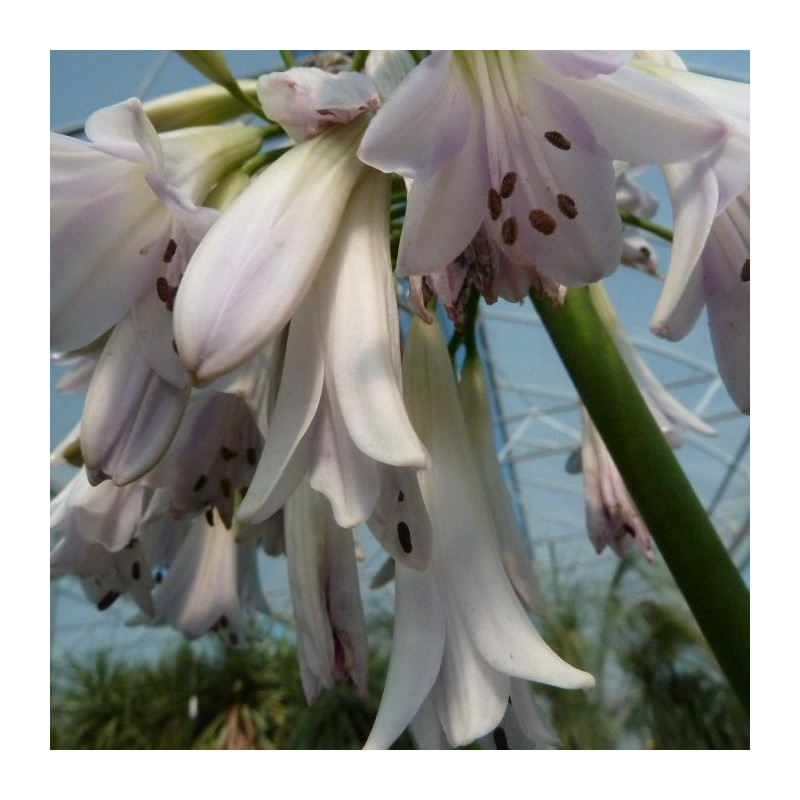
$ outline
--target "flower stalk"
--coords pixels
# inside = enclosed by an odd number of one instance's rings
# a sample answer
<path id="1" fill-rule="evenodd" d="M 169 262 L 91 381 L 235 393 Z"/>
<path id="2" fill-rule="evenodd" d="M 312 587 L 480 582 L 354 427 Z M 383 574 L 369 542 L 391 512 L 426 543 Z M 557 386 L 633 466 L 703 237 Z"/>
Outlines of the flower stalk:
<path id="1" fill-rule="evenodd" d="M 749 592 L 670 447 L 653 418 L 593 304 L 588 288 L 570 289 L 562 309 L 530 292 L 530 297 L 571 378 L 615 462 L 662 555 L 717 660 L 743 706 L 749 710 Z"/>

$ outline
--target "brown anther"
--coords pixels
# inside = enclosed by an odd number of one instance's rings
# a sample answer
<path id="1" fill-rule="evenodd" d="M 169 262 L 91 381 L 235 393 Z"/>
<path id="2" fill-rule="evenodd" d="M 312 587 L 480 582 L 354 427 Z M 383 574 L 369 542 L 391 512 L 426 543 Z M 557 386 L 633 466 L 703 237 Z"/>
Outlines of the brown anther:
<path id="1" fill-rule="evenodd" d="M 557 226 L 555 219 L 545 211 L 541 209 L 533 209 L 529 215 L 529 220 L 532 227 L 537 231 L 545 235 L 549 235 L 553 233 Z"/>
<path id="2" fill-rule="evenodd" d="M 231 484 L 229 479 L 225 478 L 220 480 L 220 490 L 224 498 L 229 498 L 231 495 Z"/>
<path id="3" fill-rule="evenodd" d="M 209 526 L 214 526 L 213 508 L 208 508 L 205 513 L 205 518 Z"/>
<path id="4" fill-rule="evenodd" d="M 175 339 L 172 339 L 171 343 L 173 351 L 177 354 L 178 354 L 177 344 L 176 343 Z"/>
<path id="5" fill-rule="evenodd" d="M 177 248 L 177 244 L 174 239 L 170 239 L 167 245 L 163 254 L 162 259 L 165 264 L 169 264 L 172 260 L 176 252 Z"/>
<path id="6" fill-rule="evenodd" d="M 119 592 L 111 590 L 105 594 L 97 604 L 97 608 L 99 611 L 103 611 L 109 608 L 120 596 Z"/>
<path id="7" fill-rule="evenodd" d="M 569 219 L 574 219 L 578 214 L 577 208 L 574 200 L 568 194 L 557 194 L 557 201 L 558 207 L 562 214 Z"/>
<path id="8" fill-rule="evenodd" d="M 202 490 L 206 483 L 207 479 L 205 474 L 201 474 L 196 481 L 193 487 L 193 492 L 198 492 Z"/>
<path id="9" fill-rule="evenodd" d="M 405 496 L 403 491 L 399 489 L 397 500 L 399 502 L 403 502 Z"/>
<path id="10" fill-rule="evenodd" d="M 249 465 L 255 466 L 257 462 L 256 453 L 256 449 L 253 447 L 249 447 L 246 452 L 246 459 Z"/>
<path id="11" fill-rule="evenodd" d="M 750 282 L 750 260 L 749 258 L 745 260 L 744 264 L 740 273 L 740 278 L 742 282 Z"/>
<path id="12" fill-rule="evenodd" d="M 504 244 L 511 246 L 516 242 L 518 235 L 518 225 L 515 217 L 510 217 L 505 220 L 502 226 L 501 233 Z"/>
<path id="13" fill-rule="evenodd" d="M 412 547 L 411 533 L 408 525 L 401 520 L 397 525 L 398 540 L 403 551 L 408 554 L 412 552 L 413 546 Z"/>
<path id="14" fill-rule="evenodd" d="M 140 563 L 137 561 L 133 562 L 131 571 L 132 579 L 136 581 L 140 580 L 141 572 L 141 568 Z"/>
<path id="15" fill-rule="evenodd" d="M 500 190 L 500 196 L 504 199 L 509 198 L 513 193 L 517 178 L 517 173 L 513 172 L 507 172 L 503 177 Z"/>
<path id="16" fill-rule="evenodd" d="M 490 188 L 488 195 L 488 207 L 492 221 L 497 220 L 502 212 L 502 199 L 500 194 L 494 188 Z"/>
<path id="17" fill-rule="evenodd" d="M 169 284 L 166 278 L 162 277 L 157 278 L 156 285 L 157 294 L 160 300 L 165 303 L 173 298 L 173 289 Z"/>
<path id="18" fill-rule="evenodd" d="M 238 454 L 238 452 L 223 445 L 220 450 L 220 455 L 222 459 L 226 461 L 235 458 Z"/>
<path id="19" fill-rule="evenodd" d="M 557 148 L 565 151 L 569 150 L 572 146 L 570 141 L 564 135 L 557 131 L 547 131 L 544 135 L 548 142 L 549 142 Z"/>

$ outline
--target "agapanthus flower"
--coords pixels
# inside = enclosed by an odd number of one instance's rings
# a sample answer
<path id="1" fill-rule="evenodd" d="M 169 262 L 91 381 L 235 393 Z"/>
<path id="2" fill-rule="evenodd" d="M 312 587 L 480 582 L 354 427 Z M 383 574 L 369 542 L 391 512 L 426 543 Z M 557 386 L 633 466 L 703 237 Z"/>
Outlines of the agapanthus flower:
<path id="1" fill-rule="evenodd" d="M 638 163 L 681 161 L 708 152 L 725 134 L 725 124 L 715 112 L 687 92 L 628 66 L 629 51 L 444 51 L 425 58 L 377 113 L 365 135 L 358 154 L 367 164 L 412 179 L 397 265 L 399 275 L 425 275 L 445 267 L 464 251 L 482 224 L 495 244 L 521 269 L 534 265 L 546 279 L 569 286 L 597 281 L 618 267 L 621 250 L 621 230 L 615 202 L 613 158 Z"/>
<path id="2" fill-rule="evenodd" d="M 404 384 L 409 413 L 431 455 L 431 466 L 417 475 L 431 524 L 433 549 L 430 567 L 423 571 L 409 569 L 399 562 L 396 566 L 396 620 L 392 655 L 382 702 L 366 748 L 388 747 L 414 718 L 428 697 L 432 698 L 440 722 L 451 745 L 461 746 L 494 729 L 506 712 L 513 676 L 569 688 L 592 687 L 593 677 L 564 663 L 543 641 L 524 610 L 503 567 L 497 535 L 460 406 L 449 357 L 438 322 L 428 325 L 414 320 L 404 355 Z"/>
<path id="3" fill-rule="evenodd" d="M 191 128 L 158 135 L 148 119 L 140 101 L 134 98 L 91 114 L 85 125 L 88 142 L 51 133 L 51 349 L 64 352 L 86 346 L 117 323 L 147 290 L 155 291 L 160 276 L 174 288 L 195 245 L 216 218 L 216 212 L 200 206 L 210 190 L 227 171 L 259 149 L 262 134 L 254 127 L 237 125 Z"/>
<path id="4" fill-rule="evenodd" d="M 197 250 L 182 284 L 175 308 L 176 341 L 182 360 L 198 381 L 207 381 L 229 371 L 269 343 L 289 323 L 280 387 L 264 453 L 240 512 L 242 520 L 264 520 L 280 509 L 307 473 L 312 486 L 330 499 L 338 524 L 351 528 L 370 517 L 381 489 L 379 463 L 420 468 L 427 463 L 426 454 L 408 420 L 399 386 L 399 336 L 390 260 L 387 218 L 389 178 L 364 166 L 354 155 L 366 121 L 362 115 L 295 146 L 260 175 L 226 211 Z M 318 81 L 335 77 L 312 71 Z M 308 107 L 306 116 L 315 119 L 315 107 Z"/>

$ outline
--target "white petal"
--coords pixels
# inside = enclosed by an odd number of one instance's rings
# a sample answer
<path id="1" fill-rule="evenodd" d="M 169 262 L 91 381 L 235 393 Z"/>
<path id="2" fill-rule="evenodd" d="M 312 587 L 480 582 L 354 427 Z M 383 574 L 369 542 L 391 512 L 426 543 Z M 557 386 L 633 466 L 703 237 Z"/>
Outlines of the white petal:
<path id="1" fill-rule="evenodd" d="M 364 749 L 388 749 L 412 721 L 435 682 L 442 662 L 445 642 L 445 618 L 432 570 L 421 572 L 410 570 L 398 564 L 395 578 L 396 604 L 392 654 L 379 710 L 373 727 Z"/>
<path id="2" fill-rule="evenodd" d="M 81 449 L 87 469 L 104 473 L 120 486 L 142 476 L 156 464 L 166 452 L 178 428 L 188 401 L 188 389 L 179 389 L 154 373 L 140 351 L 133 322 L 128 316 L 117 327 L 107 343 L 96 368 L 88 391 L 81 423 Z"/>
<path id="3" fill-rule="evenodd" d="M 353 153 L 362 126 L 356 123 L 333 130 L 291 150 L 263 172 L 228 208 L 201 243 L 189 265 L 175 303 L 175 327 L 178 350 L 188 370 L 204 383 L 237 367 L 270 341 L 289 321 L 314 278 L 336 232 L 353 185 L 364 170 Z"/>
<path id="4" fill-rule="evenodd" d="M 385 172 L 396 172 L 408 178 L 424 180 L 452 161 L 465 145 L 474 109 L 469 90 L 460 68 L 449 51 L 441 51 L 426 58 L 413 70 L 382 107 L 371 122 L 362 140 L 359 150 L 359 158 L 365 163 Z"/>
<path id="5" fill-rule="evenodd" d="M 319 293 L 326 301 L 320 303 L 321 332 L 326 368 L 326 384 L 332 392 L 353 441 L 362 452 L 376 460 L 387 464 L 424 467 L 428 457 L 410 423 L 403 403 L 395 361 L 399 361 L 399 327 L 390 258 L 387 226 L 389 180 L 378 172 L 364 177 L 351 197 L 340 234 L 334 241 L 319 276 Z"/>
<path id="6" fill-rule="evenodd" d="M 106 153 L 126 160 L 138 162 L 148 162 L 155 171 L 161 171 L 163 164 L 163 152 L 155 129 L 144 111 L 143 105 L 139 99 L 134 97 L 126 101 L 98 110 L 88 117 L 85 126 L 85 133 L 94 146 Z"/>
<path id="7" fill-rule="evenodd" d="M 629 60 L 634 52 L 630 50 L 605 50 L 597 51 L 563 50 L 549 51 L 537 50 L 537 55 L 551 69 L 573 78 L 592 78 L 600 74 L 606 74 L 613 73 Z"/>
<path id="8" fill-rule="evenodd" d="M 704 302 L 701 271 L 698 264 L 716 213 L 718 193 L 716 180 L 706 161 L 701 160 L 693 164 L 664 165 L 663 171 L 672 200 L 674 219 L 674 234 L 669 267 L 662 292 L 650 322 L 650 330 L 664 338 L 674 341 L 682 339 L 694 325 L 698 318 Z"/>
<path id="9" fill-rule="evenodd" d="M 384 101 L 389 98 L 415 67 L 415 62 L 408 50 L 371 50 L 365 63 L 364 71 L 376 84 Z"/>

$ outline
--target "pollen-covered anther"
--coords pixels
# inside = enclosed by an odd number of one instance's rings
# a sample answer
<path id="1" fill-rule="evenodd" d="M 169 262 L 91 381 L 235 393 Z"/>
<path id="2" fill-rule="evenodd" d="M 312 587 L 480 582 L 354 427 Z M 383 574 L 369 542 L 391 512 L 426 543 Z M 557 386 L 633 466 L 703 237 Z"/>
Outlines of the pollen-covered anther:
<path id="1" fill-rule="evenodd" d="M 577 208 L 574 200 L 569 195 L 561 193 L 557 195 L 557 205 L 562 214 L 569 219 L 574 219 L 578 214 Z"/>
<path id="2" fill-rule="evenodd" d="M 517 181 L 517 173 L 513 172 L 507 172 L 504 176 L 501 183 L 500 194 L 501 198 L 506 199 L 512 195 Z"/>
<path id="3" fill-rule="evenodd" d="M 169 311 L 173 310 L 175 299 L 178 289 L 170 285 L 164 276 L 157 278 L 156 285 L 156 290 L 159 298 L 166 306 Z"/>
<path id="4" fill-rule="evenodd" d="M 193 487 L 193 492 L 197 493 L 202 490 L 206 483 L 207 479 L 205 474 L 201 474 L 196 481 Z"/>
<path id="5" fill-rule="evenodd" d="M 405 496 L 403 491 L 399 489 L 397 500 L 399 502 L 403 502 Z"/>
<path id="6" fill-rule="evenodd" d="M 408 525 L 404 521 L 400 521 L 397 525 L 398 540 L 403 551 L 408 554 L 412 552 L 413 547 L 412 546 L 411 533 Z"/>
<path id="7" fill-rule="evenodd" d="M 488 207 L 492 221 L 496 221 L 502 212 L 502 199 L 500 194 L 495 188 L 490 188 L 488 195 Z"/>
<path id="8" fill-rule="evenodd" d="M 566 151 L 572 148 L 571 141 L 558 131 L 547 131 L 544 135 L 548 142 L 549 142 L 558 149 Z"/>
<path id="9" fill-rule="evenodd" d="M 209 526 L 214 526 L 214 521 L 213 508 L 208 508 L 205 513 L 205 518 Z"/>
<path id="10" fill-rule="evenodd" d="M 518 224 L 515 217 L 510 217 L 504 221 L 501 229 L 501 233 L 503 241 L 506 245 L 513 245 L 516 241 L 518 237 Z"/>
<path id="11" fill-rule="evenodd" d="M 162 259 L 165 264 L 169 264 L 172 260 L 177 250 L 177 243 L 174 239 L 170 239 L 165 249 Z"/>
<path id="12" fill-rule="evenodd" d="M 529 220 L 532 227 L 537 231 L 545 235 L 550 235 L 556 230 L 557 224 L 554 218 L 548 213 L 541 209 L 532 209 L 529 215 Z"/>
<path id="13" fill-rule="evenodd" d="M 744 264 L 740 273 L 740 278 L 742 282 L 750 282 L 750 260 L 749 258 L 745 260 Z"/>
<path id="14" fill-rule="evenodd" d="M 225 462 L 234 458 L 238 455 L 238 451 L 234 450 L 223 445 L 220 450 L 220 456 Z"/>

